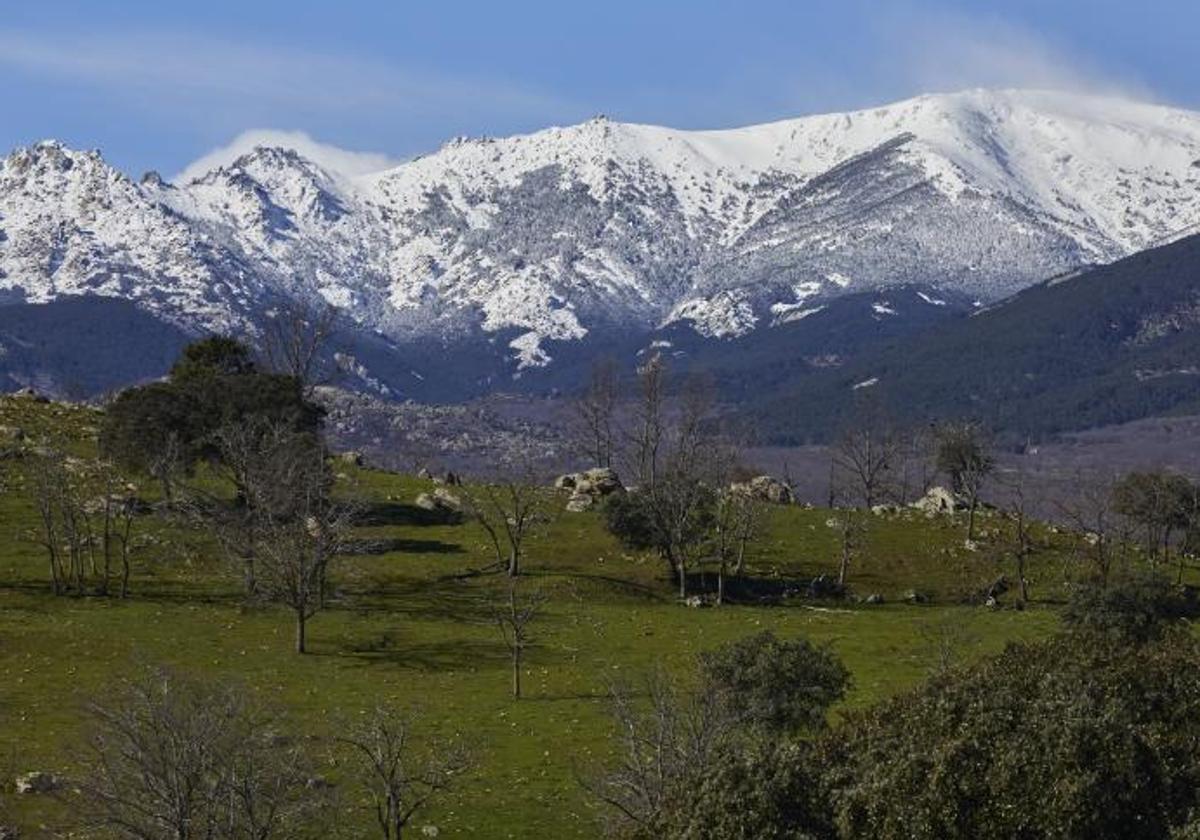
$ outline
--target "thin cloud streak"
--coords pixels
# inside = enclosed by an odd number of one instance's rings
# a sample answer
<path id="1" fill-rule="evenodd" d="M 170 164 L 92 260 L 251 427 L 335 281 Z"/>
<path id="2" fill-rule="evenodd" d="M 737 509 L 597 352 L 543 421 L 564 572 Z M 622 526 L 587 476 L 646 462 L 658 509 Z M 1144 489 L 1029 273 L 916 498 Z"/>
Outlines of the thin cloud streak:
<path id="1" fill-rule="evenodd" d="M 508 114 L 533 115 L 562 112 L 570 107 L 561 100 L 538 91 L 492 79 L 482 80 L 439 74 L 366 58 L 256 46 L 162 33 L 93 36 L 41 34 L 0 29 L 0 65 L 35 74 L 47 74 L 121 93 L 133 89 L 152 94 L 168 106 L 174 98 L 202 96 L 218 103 L 267 104 L 333 112 L 359 111 L 369 108 L 386 108 L 414 114 L 444 113 L 463 108 Z"/>

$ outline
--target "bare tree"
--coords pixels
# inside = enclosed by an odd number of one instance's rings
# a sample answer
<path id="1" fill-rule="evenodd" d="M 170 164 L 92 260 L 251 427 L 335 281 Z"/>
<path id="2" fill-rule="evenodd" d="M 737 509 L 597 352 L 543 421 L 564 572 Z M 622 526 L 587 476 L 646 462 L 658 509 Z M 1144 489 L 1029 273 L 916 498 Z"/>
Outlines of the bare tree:
<path id="1" fill-rule="evenodd" d="M 718 567 L 718 580 L 717 605 L 724 604 L 726 574 L 730 569 L 735 576 L 740 576 L 744 569 L 748 545 L 761 537 L 766 520 L 767 504 L 752 493 L 732 485 L 726 485 L 718 495 L 713 531 L 713 550 Z"/>
<path id="2" fill-rule="evenodd" d="M 1117 552 L 1126 550 L 1133 533 L 1133 523 L 1114 506 L 1113 480 L 1078 474 L 1073 483 L 1074 491 L 1071 497 L 1057 501 L 1058 511 L 1077 534 L 1075 553 L 1091 565 L 1093 576 L 1103 588 L 1107 586 Z"/>
<path id="3" fill-rule="evenodd" d="M 848 502 L 852 498 L 869 509 L 891 495 L 902 456 L 902 442 L 900 437 L 887 421 L 879 409 L 871 405 L 860 408 L 853 424 L 843 432 L 834 448 L 832 470 L 833 480 L 843 488 Z"/>
<path id="4" fill-rule="evenodd" d="M 349 734 L 338 740 L 349 749 L 350 757 L 356 768 L 358 781 L 370 797 L 376 822 L 383 840 L 399 840 L 414 816 L 434 798 L 452 785 L 472 764 L 471 754 L 458 741 L 419 743 L 414 735 L 415 727 L 411 716 L 380 708 L 364 723 L 350 728 Z"/>
<path id="5" fill-rule="evenodd" d="M 983 429 L 975 423 L 961 422 L 944 424 L 936 429 L 937 451 L 937 464 L 950 478 L 953 492 L 968 502 L 968 521 L 967 540 L 973 540 L 976 515 L 981 493 L 986 481 L 995 468 L 995 459 Z"/>
<path id="6" fill-rule="evenodd" d="M 594 364 L 588 386 L 580 395 L 574 405 L 575 420 L 578 427 L 579 447 L 592 466 L 612 468 L 617 435 L 616 416 L 619 396 L 618 387 L 618 370 L 616 362 L 611 359 L 603 359 Z"/>
<path id="7" fill-rule="evenodd" d="M 354 505 L 335 502 L 331 495 L 333 478 L 323 447 L 306 436 L 294 436 L 292 440 L 283 440 L 271 453 L 271 469 L 255 475 L 254 481 L 265 481 L 265 486 L 250 485 L 256 502 L 254 511 L 262 538 L 258 553 L 258 592 L 264 599 L 291 608 L 295 618 L 295 651 L 300 654 L 307 653 L 307 622 L 325 607 L 329 566 L 341 549 L 358 509 Z"/>
<path id="8" fill-rule="evenodd" d="M 325 352 L 335 334 L 339 313 L 338 309 L 330 304 L 319 308 L 294 300 L 279 307 L 264 325 L 261 350 L 267 369 L 296 378 L 307 395 L 317 385 L 323 384 L 327 374 Z"/>
<path id="9" fill-rule="evenodd" d="M 86 485 L 82 461 L 66 456 L 60 449 L 48 448 L 33 458 L 29 465 L 39 525 L 36 538 L 46 551 L 54 595 L 70 592 L 82 596 L 86 590 L 87 558 L 92 548 L 90 524 L 86 509 Z"/>
<path id="10" fill-rule="evenodd" d="M 109 835 L 136 840 L 262 840 L 320 836 L 321 792 L 308 787 L 307 759 L 299 749 L 278 737 L 277 718 L 255 707 L 242 693 L 230 687 L 184 677 L 159 669 L 129 684 L 109 701 L 92 703 L 87 709 L 92 722 L 91 761 L 79 784 L 81 811 L 88 827 L 105 830 Z"/>
<path id="11" fill-rule="evenodd" d="M 495 552 L 495 567 L 504 569 L 511 578 L 521 573 L 527 538 L 549 519 L 550 512 L 547 502 L 547 495 L 537 481 L 532 464 L 526 463 L 509 470 L 498 479 L 490 482 L 465 484 L 459 488 L 464 504 L 464 512 L 484 530 Z"/>
<path id="12" fill-rule="evenodd" d="M 652 486 L 657 482 L 660 455 L 668 424 L 666 384 L 667 374 L 666 362 L 656 352 L 637 372 L 638 392 L 634 412 L 631 448 L 633 471 L 642 486 Z"/>
<path id="13" fill-rule="evenodd" d="M 617 754 L 612 766 L 595 778 L 582 780 L 588 791 L 611 809 L 613 834 L 633 828 L 655 837 L 657 822 L 676 794 L 702 771 L 729 742 L 735 731 L 735 720 L 726 712 L 727 707 L 705 691 L 685 690 L 660 669 L 647 678 L 644 690 L 645 702 L 639 702 L 636 693 L 617 685 L 610 689 L 612 715 L 617 743 Z"/>
<path id="14" fill-rule="evenodd" d="M 131 573 L 131 554 L 133 546 L 133 532 L 137 511 L 136 487 L 109 461 L 99 461 L 93 465 L 93 483 L 101 495 L 88 507 L 89 531 L 99 531 L 98 535 L 93 533 L 92 542 L 99 541 L 103 560 L 103 569 L 100 575 L 99 593 L 108 595 L 114 561 L 120 564 L 120 598 L 128 598 Z M 97 520 L 96 526 L 89 525 L 93 518 Z"/>
<path id="15" fill-rule="evenodd" d="M 537 592 L 522 596 L 518 594 L 517 578 L 510 578 L 507 596 L 503 603 L 492 603 L 492 611 L 494 620 L 504 642 L 509 651 L 512 669 L 512 695 L 516 700 L 522 697 L 521 671 L 524 654 L 533 641 L 530 635 L 530 627 L 537 619 L 547 600 L 545 592 Z"/>
<path id="16" fill-rule="evenodd" d="M 1012 524 L 1012 530 L 1007 540 L 1007 549 L 1015 563 L 1015 570 L 1021 604 L 1029 601 L 1029 590 L 1027 573 L 1028 563 L 1035 550 L 1035 542 L 1033 534 L 1033 520 L 1031 514 L 1033 503 L 1026 476 L 1022 472 L 1016 471 L 1004 481 L 1007 487 L 1008 500 L 1005 513 Z"/>

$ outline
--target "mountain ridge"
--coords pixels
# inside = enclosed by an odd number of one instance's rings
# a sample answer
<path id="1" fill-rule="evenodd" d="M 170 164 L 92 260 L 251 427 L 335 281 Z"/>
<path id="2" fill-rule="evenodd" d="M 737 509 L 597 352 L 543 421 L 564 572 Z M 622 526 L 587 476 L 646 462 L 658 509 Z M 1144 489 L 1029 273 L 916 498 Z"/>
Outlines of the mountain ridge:
<path id="1" fill-rule="evenodd" d="M 881 107 L 715 131 L 682 131 L 601 119 L 508 138 L 458 139 L 431 153 L 378 172 L 351 175 L 329 170 L 292 150 L 259 146 L 181 185 L 151 175 L 137 184 L 91 152 L 76 152 L 52 141 L 17 151 L 0 162 L 0 303 L 39 303 L 77 294 L 120 297 L 184 330 L 253 333 L 282 302 L 334 303 L 359 332 L 396 347 L 417 341 L 490 348 L 488 365 L 511 376 L 553 365 L 554 347 L 597 340 L 614 331 L 650 333 L 680 323 L 715 341 L 785 323 L 844 295 L 916 286 L 989 304 L 1047 277 L 1122 257 L 1200 222 L 1200 114 L 1154 105 L 1046 92 L 976 91 L 920 97 Z M 371 375 L 390 395 L 420 393 L 410 378 Z"/>

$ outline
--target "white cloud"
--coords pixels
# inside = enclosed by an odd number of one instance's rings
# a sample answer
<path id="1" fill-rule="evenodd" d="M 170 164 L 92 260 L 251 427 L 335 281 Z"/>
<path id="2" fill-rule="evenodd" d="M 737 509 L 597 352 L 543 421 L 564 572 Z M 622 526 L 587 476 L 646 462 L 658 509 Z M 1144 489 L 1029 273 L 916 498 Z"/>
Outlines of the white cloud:
<path id="1" fill-rule="evenodd" d="M 1103 66 L 1088 57 L 1039 33 L 994 16 L 975 16 L 960 13 L 911 8 L 879 15 L 875 23 L 882 50 L 877 73 L 891 83 L 907 86 L 913 93 L 950 91 L 973 87 L 994 88 L 1030 88 L 1085 92 L 1145 100 L 1156 98 L 1147 87 L 1121 75 L 1110 63 Z"/>
<path id="2" fill-rule="evenodd" d="M 399 164 L 400 160 L 381 153 L 351 151 L 317 141 L 304 132 L 256 129 L 242 133 L 229 143 L 202 156 L 188 165 L 172 179 L 175 183 L 185 183 L 218 167 L 226 165 L 259 146 L 277 146 L 294 150 L 333 174 L 350 177 L 388 169 Z"/>

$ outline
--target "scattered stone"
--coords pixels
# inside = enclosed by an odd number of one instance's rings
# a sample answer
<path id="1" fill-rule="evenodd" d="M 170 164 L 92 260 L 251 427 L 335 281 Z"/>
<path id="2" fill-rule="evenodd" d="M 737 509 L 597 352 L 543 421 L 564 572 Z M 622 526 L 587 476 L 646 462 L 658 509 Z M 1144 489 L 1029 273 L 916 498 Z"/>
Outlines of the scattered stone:
<path id="1" fill-rule="evenodd" d="M 906 603 L 911 604 L 921 604 L 928 603 L 929 597 L 923 593 L 915 590 L 910 590 L 904 595 L 902 600 Z"/>
<path id="2" fill-rule="evenodd" d="M 996 609 L 1000 606 L 998 600 L 994 597 L 988 596 L 984 602 L 984 606 L 990 609 Z"/>
<path id="3" fill-rule="evenodd" d="M 901 509 L 898 505 L 892 504 L 880 504 L 871 507 L 872 514 L 877 516 L 894 515 L 901 513 Z"/>
<path id="4" fill-rule="evenodd" d="M 424 837 L 435 838 L 439 836 L 440 832 L 439 828 L 435 825 L 430 824 L 422 827 L 421 832 Z"/>
<path id="5" fill-rule="evenodd" d="M 428 468 L 423 467 L 417 472 L 417 477 L 424 480 L 428 480 L 433 478 L 432 474 Z"/>
<path id="6" fill-rule="evenodd" d="M 872 593 L 863 600 L 863 603 L 870 605 L 879 605 L 884 603 L 884 599 L 882 595 L 878 593 Z"/>
<path id="7" fill-rule="evenodd" d="M 17 794 L 44 794 L 56 791 L 62 786 L 58 777 L 51 773 L 44 771 L 32 771 L 16 777 L 14 785 Z"/>
<path id="8" fill-rule="evenodd" d="M 730 488 L 733 492 L 743 494 L 749 497 L 774 504 L 788 505 L 793 504 L 795 500 L 791 488 L 780 480 L 768 475 L 759 475 L 747 481 L 731 484 Z"/>
<path id="9" fill-rule="evenodd" d="M 355 451 L 348 451 L 340 454 L 340 459 L 343 463 L 359 467 L 364 466 L 365 461 L 361 452 Z"/>
<path id="10" fill-rule="evenodd" d="M 706 606 L 706 603 L 703 597 L 699 595 L 694 595 L 686 597 L 683 601 L 683 603 L 686 607 L 693 608 L 701 608 Z"/>
<path id="11" fill-rule="evenodd" d="M 420 493 L 414 502 L 417 507 L 436 514 L 448 521 L 460 521 L 464 512 L 462 500 L 443 487 L 437 487 L 430 493 Z"/>
<path id="12" fill-rule="evenodd" d="M 576 486 L 577 474 L 565 474 L 559 476 L 554 483 L 554 488 L 561 490 L 574 490 Z"/>
<path id="13" fill-rule="evenodd" d="M 0 825 L 0 840 L 19 840 L 20 836 L 19 830 L 16 826 L 8 825 Z"/>

